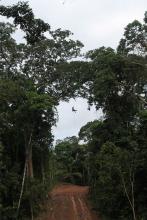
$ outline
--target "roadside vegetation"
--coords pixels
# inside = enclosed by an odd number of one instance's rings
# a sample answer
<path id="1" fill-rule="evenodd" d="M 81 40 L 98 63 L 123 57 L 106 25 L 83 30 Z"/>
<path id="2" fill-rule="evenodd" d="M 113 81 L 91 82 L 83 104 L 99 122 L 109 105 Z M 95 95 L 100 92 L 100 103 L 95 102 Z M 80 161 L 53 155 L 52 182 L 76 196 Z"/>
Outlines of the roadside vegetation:
<path id="1" fill-rule="evenodd" d="M 125 28 L 124 35 L 119 44 L 117 50 L 110 48 L 103 47 L 87 52 L 81 62 L 73 60 L 80 56 L 80 52 L 83 45 L 80 41 L 73 40 L 71 31 L 65 30 L 52 30 L 50 25 L 41 20 L 36 18 L 27 3 L 21 2 L 8 7 L 0 5 L 0 15 L 6 17 L 8 22 L 0 22 L 0 125 L 0 216 L 1 220 L 24 219 L 34 219 L 48 198 L 48 193 L 56 182 L 68 182 L 81 185 L 89 185 L 93 206 L 102 214 L 102 219 L 115 220 L 147 220 L 146 206 L 147 202 L 147 75 L 147 13 L 145 13 L 143 24 L 135 20 Z M 97 109 L 103 109 L 103 118 L 88 123 L 80 129 L 78 137 L 68 137 L 63 140 L 58 140 L 54 148 L 53 141 L 52 128 L 56 123 L 58 117 L 56 109 L 60 101 L 67 101 L 77 97 L 86 98 L 89 106 L 94 104 Z M 23 34 L 22 43 L 18 43 L 15 39 L 16 30 L 21 30 Z"/>

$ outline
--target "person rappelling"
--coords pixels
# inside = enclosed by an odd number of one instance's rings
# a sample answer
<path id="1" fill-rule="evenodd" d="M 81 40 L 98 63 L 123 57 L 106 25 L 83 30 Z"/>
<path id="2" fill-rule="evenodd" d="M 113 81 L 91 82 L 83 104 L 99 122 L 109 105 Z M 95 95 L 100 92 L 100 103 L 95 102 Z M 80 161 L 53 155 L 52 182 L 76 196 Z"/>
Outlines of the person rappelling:
<path id="1" fill-rule="evenodd" d="M 72 111 L 76 113 L 77 111 L 74 107 L 73 105 L 72 110 Z"/>

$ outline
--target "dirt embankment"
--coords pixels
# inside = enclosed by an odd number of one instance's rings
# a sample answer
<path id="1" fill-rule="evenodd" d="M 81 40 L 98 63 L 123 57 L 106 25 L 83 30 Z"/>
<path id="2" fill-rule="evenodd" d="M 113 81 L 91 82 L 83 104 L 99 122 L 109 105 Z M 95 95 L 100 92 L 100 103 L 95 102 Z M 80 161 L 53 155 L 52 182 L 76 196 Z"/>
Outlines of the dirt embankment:
<path id="1" fill-rule="evenodd" d="M 45 216 L 41 216 L 38 220 L 99 220 L 99 219 L 89 206 L 87 200 L 87 196 L 89 189 L 88 187 L 85 187 L 73 185 L 64 185 L 64 184 L 54 188 L 54 189 L 51 193 L 52 203 L 48 209 L 48 211 L 43 215 Z"/>

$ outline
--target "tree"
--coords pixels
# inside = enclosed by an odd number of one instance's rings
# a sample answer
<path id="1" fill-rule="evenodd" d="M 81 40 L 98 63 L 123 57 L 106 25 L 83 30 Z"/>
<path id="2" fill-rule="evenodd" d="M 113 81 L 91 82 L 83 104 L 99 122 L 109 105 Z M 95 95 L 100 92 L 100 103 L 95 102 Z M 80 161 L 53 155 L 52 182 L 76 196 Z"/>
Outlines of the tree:
<path id="1" fill-rule="evenodd" d="M 128 209 L 127 213 L 119 211 L 120 207 L 125 206 L 127 207 L 127 201 L 129 205 L 132 212 L 133 219 L 135 220 L 137 219 L 136 192 L 135 190 L 136 186 L 136 175 L 137 169 L 140 165 L 139 163 L 140 161 L 135 147 L 133 146 L 132 150 L 121 149 L 110 142 L 106 142 L 102 147 L 99 155 L 97 155 L 96 164 L 99 169 L 98 173 L 99 177 L 99 181 L 97 183 L 97 189 L 96 194 L 97 201 L 99 205 L 99 209 L 107 209 L 106 214 L 114 219 L 118 219 L 118 215 L 122 220 L 130 215 Z M 115 211 L 111 209 L 115 206 Z M 117 195 L 114 193 L 117 189 Z M 99 191 L 102 189 L 103 193 Z M 116 201 L 118 203 L 116 206 Z M 117 199 L 120 198 L 120 201 Z M 125 216 L 126 213 L 126 217 Z"/>
<path id="2" fill-rule="evenodd" d="M 15 66 L 15 73 L 12 68 L 12 75 L 16 74 L 16 71 L 24 75 L 29 79 L 33 80 L 39 90 L 48 93 L 55 98 L 59 100 L 64 99 L 67 97 L 69 98 L 69 92 L 71 89 L 70 95 L 76 91 L 71 88 L 74 86 L 74 83 L 71 84 L 70 89 L 66 89 L 64 85 L 70 78 L 69 72 L 64 71 L 66 62 L 78 56 L 83 45 L 80 41 L 75 41 L 69 38 L 72 34 L 71 31 L 58 29 L 54 31 L 51 30 L 49 25 L 39 19 L 35 18 L 33 13 L 28 4 L 23 2 L 21 2 L 16 5 L 10 6 L 9 7 L 3 6 L 0 7 L 0 14 L 9 18 L 13 18 L 14 25 L 19 27 L 23 31 L 25 35 L 26 43 L 17 45 L 13 38 L 12 40 L 11 34 L 15 32 L 16 29 L 12 25 L 8 24 L 2 24 L 1 31 L 7 33 L 2 37 L 1 41 L 4 42 L 1 53 L 1 57 L 5 60 L 3 67 L 9 65 L 12 61 L 7 58 L 15 57 L 18 59 L 12 59 Z M 49 34 L 47 38 L 44 33 Z M 11 71 L 11 64 L 9 67 L 9 71 Z M 8 57 L 7 50 L 10 54 Z M 7 40 L 4 36 L 7 35 Z M 7 60 L 6 62 L 5 57 Z"/>
<path id="3" fill-rule="evenodd" d="M 145 55 L 146 57 L 147 47 L 147 23 L 146 16 L 147 18 L 147 14 L 145 11 L 144 24 L 140 23 L 139 21 L 135 20 L 131 23 L 129 23 L 125 29 L 124 36 L 125 37 L 121 39 L 118 47 L 118 51 L 119 53 L 128 54 L 132 53 L 134 54 L 141 55 Z"/>
<path id="4" fill-rule="evenodd" d="M 36 145 L 42 144 L 42 148 L 48 144 L 51 143 L 51 139 L 49 141 L 47 135 L 51 138 L 51 127 L 55 123 L 53 109 L 56 103 L 46 94 L 38 94 L 35 88 L 26 88 L 30 91 L 26 91 L 25 88 L 18 84 L 18 82 L 14 82 L 10 80 L 1 80 L 0 85 L 0 96 L 1 110 L 0 114 L 2 123 L 1 126 L 2 130 L 1 135 L 1 140 L 5 147 L 5 151 L 10 157 L 11 162 L 13 165 L 13 157 L 20 166 L 19 171 L 24 167 L 21 194 L 18 209 L 20 206 L 21 199 L 24 188 L 24 182 L 26 178 L 29 179 L 34 177 L 34 173 L 32 157 L 32 149 L 37 151 Z M 19 138 L 15 138 L 17 134 Z M 35 158 L 39 160 L 39 157 Z M 35 177 L 37 174 L 35 172 Z M 6 168 L 9 170 L 9 167 Z M 24 160 L 24 166 L 23 162 Z"/>
<path id="5" fill-rule="evenodd" d="M 81 139 L 85 140 L 88 146 L 88 150 L 92 152 L 91 156 L 92 160 L 90 164 L 91 174 L 90 182 L 92 194 L 92 199 L 95 203 L 99 211 L 107 217 L 111 219 L 142 219 L 146 219 L 146 212 L 143 207 L 146 200 L 145 192 L 146 188 L 143 183 L 146 175 L 146 158 L 145 153 L 146 144 L 145 132 L 146 114 L 144 110 L 146 110 L 146 96 L 143 88 L 147 81 L 146 56 L 145 52 L 146 50 L 146 24 L 142 24 L 136 21 L 126 27 L 124 49 L 121 44 L 116 52 L 111 48 L 102 47 L 88 52 L 86 56 L 88 59 L 89 78 L 85 74 L 89 83 L 85 90 L 90 105 L 94 103 L 97 109 L 101 108 L 104 113 L 103 121 L 99 122 L 91 122 L 81 128 L 79 135 Z M 143 184 L 142 193 L 140 189 Z M 140 118 L 140 112 L 142 112 L 141 116 Z"/>
<path id="6" fill-rule="evenodd" d="M 57 168 L 57 174 L 56 172 L 57 178 L 61 181 L 65 181 L 78 184 L 82 184 L 83 185 L 88 183 L 89 181 L 90 175 L 89 177 L 90 172 L 90 168 L 89 164 L 90 156 L 86 145 L 79 144 L 78 142 L 78 138 L 74 136 L 72 137 L 68 137 L 63 140 L 64 141 L 58 140 L 56 145 L 55 148 L 56 164 Z"/>
<path id="7" fill-rule="evenodd" d="M 49 175 L 51 154 L 50 148 L 52 143 L 53 137 L 51 133 L 51 128 L 55 123 L 56 107 L 61 99 L 67 100 L 74 95 L 75 91 L 74 82 L 67 89 L 64 84 L 70 80 L 72 74 L 68 77 L 70 71 L 65 71 L 66 63 L 79 55 L 81 47 L 83 46 L 81 42 L 70 39 L 71 31 L 58 29 L 54 31 L 51 30 L 49 25 L 40 19 L 36 19 L 32 11 L 29 7 L 27 3 L 21 2 L 17 4 L 9 7 L 0 5 L 0 15 L 13 19 L 13 24 L 7 23 L 0 23 L 0 30 L 1 34 L 0 38 L 2 47 L 0 49 L 0 92 L 1 90 L 0 99 L 1 104 L 0 113 L 0 120 L 1 140 L 4 150 L 2 154 L 7 156 L 7 161 L 5 161 L 5 174 L 3 178 L 3 183 L 7 177 L 7 172 L 11 175 L 11 167 L 13 171 L 18 188 L 12 191 L 11 186 L 12 181 L 8 181 L 9 183 L 6 187 L 6 193 L 2 193 L 2 214 L 6 219 L 10 219 L 22 216 L 22 219 L 27 213 L 33 218 L 38 201 L 39 197 L 37 193 L 37 187 L 42 186 L 42 193 L 46 187 Z M 25 42 L 18 44 L 15 40 L 13 34 L 17 28 L 21 29 L 25 36 Z M 11 210 L 10 213 L 6 213 L 9 206 Z M 16 193 L 9 193 L 13 191 Z M 17 217 L 16 215 L 17 208 Z"/>
<path id="8" fill-rule="evenodd" d="M 94 51 L 89 52 L 89 56 L 92 60 L 92 67 L 95 74 L 95 79 L 92 86 L 90 96 L 91 100 L 95 103 L 97 108 L 102 108 L 107 118 L 111 118 L 116 120 L 116 122 L 120 121 L 122 123 L 127 125 L 128 122 L 131 121 L 134 116 L 137 112 L 140 107 L 140 96 L 142 92 L 143 88 L 143 78 L 146 82 L 146 72 L 145 59 L 140 57 L 139 58 L 130 56 L 128 57 L 122 56 L 116 53 L 110 48 L 101 48 Z"/>

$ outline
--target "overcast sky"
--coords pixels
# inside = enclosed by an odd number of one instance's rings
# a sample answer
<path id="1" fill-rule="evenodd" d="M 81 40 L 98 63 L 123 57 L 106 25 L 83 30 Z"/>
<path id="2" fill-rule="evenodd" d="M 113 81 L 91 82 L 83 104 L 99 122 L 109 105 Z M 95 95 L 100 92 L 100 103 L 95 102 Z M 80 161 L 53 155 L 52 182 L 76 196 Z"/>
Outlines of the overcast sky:
<path id="1" fill-rule="evenodd" d="M 116 48 L 121 37 L 122 37 L 124 28 L 128 23 L 136 19 L 142 21 L 144 16 L 144 13 L 147 9 L 147 0 L 28 0 L 28 1 L 34 12 L 37 17 L 41 18 L 45 21 L 49 23 L 53 29 L 60 28 L 64 29 L 68 29 L 74 33 L 74 38 L 80 40 L 85 46 L 84 51 L 85 51 L 103 46 L 109 46 L 113 48 Z M 101 115 L 101 112 L 96 112 L 94 108 L 90 111 L 86 111 L 87 107 L 86 100 L 78 99 L 77 101 L 71 100 L 71 103 L 61 103 L 58 108 L 59 116 L 59 121 L 56 128 L 54 129 L 55 139 L 62 138 L 68 136 L 77 135 L 80 128 L 82 126 L 87 122 L 93 120 Z M 12 4 L 18 2 L 18 0 L 2 0 L 1 2 L 5 4 Z M 72 113 L 71 109 L 73 105 L 78 109 L 78 113 Z"/>

